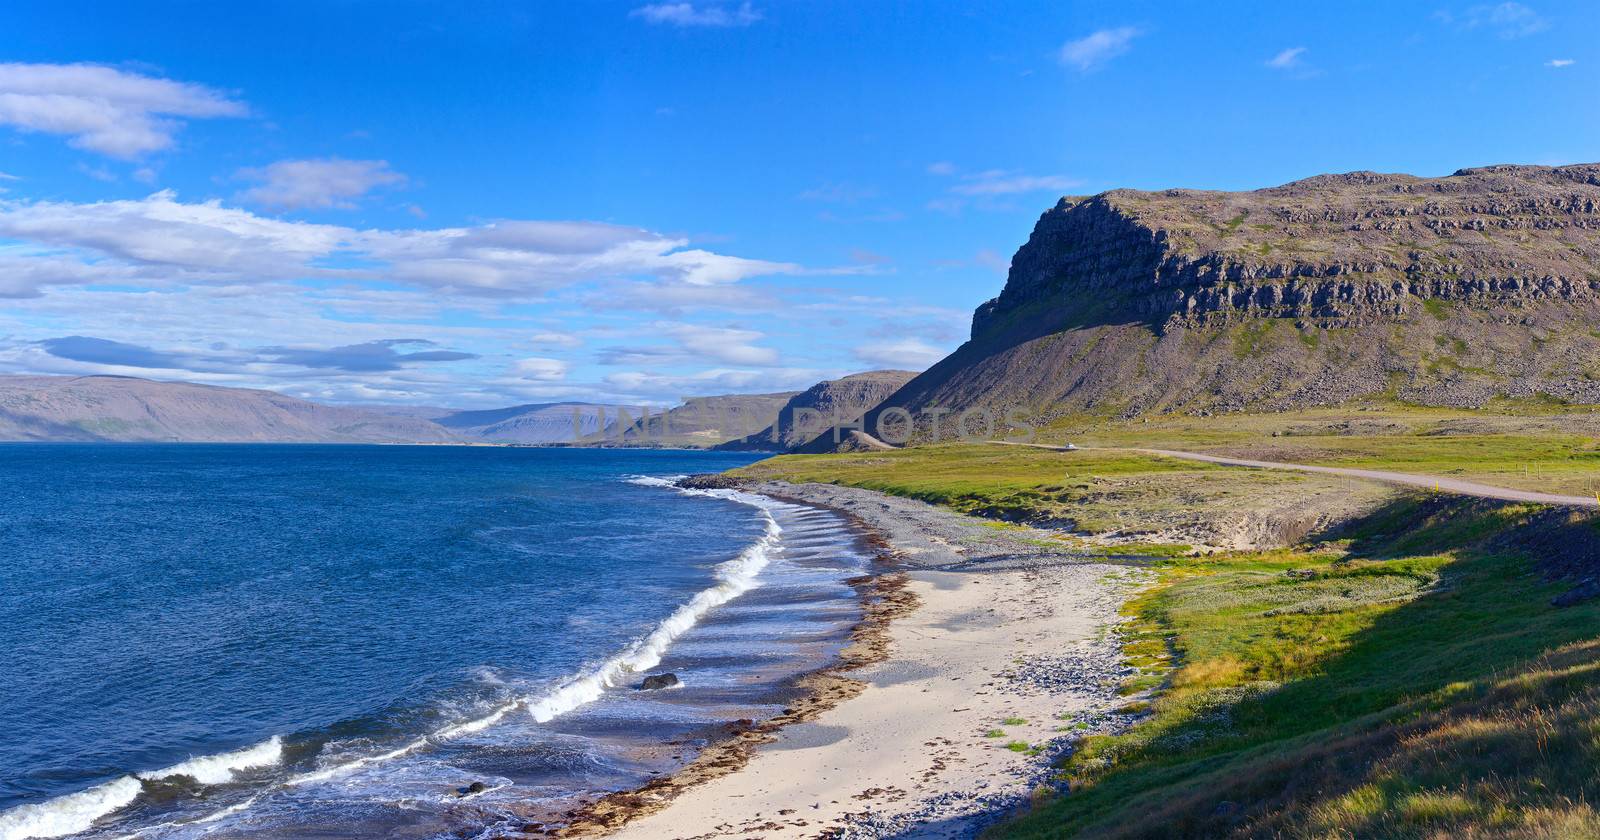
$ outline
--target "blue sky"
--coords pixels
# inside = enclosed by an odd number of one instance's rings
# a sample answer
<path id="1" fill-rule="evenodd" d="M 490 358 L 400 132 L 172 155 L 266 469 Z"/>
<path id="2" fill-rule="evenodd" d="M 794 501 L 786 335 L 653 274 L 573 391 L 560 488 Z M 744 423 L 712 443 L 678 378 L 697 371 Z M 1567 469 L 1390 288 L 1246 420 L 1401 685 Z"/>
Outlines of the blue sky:
<path id="1" fill-rule="evenodd" d="M 0 7 L 0 242 L 0 373 L 119 373 L 273 389 L 327 401 L 483 406 L 568 399 L 658 404 L 697 394 L 786 390 L 859 369 L 926 366 L 964 339 L 971 308 L 999 291 L 1010 255 L 1057 197 L 1122 187 L 1252 189 L 1324 172 L 1368 169 L 1440 176 L 1465 165 L 1600 161 L 1600 6 L 1590 3 L 927 3 L 799 2 L 365 3 L 125 3 L 23 2 Z"/>

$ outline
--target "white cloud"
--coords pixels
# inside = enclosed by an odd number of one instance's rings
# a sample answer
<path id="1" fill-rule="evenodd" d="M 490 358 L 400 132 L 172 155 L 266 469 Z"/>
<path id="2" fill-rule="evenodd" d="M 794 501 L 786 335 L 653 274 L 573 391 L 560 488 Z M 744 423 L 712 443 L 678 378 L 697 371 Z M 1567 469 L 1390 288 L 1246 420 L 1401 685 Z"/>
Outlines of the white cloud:
<path id="1" fill-rule="evenodd" d="M 243 180 L 259 182 L 257 186 L 243 192 L 239 198 L 246 202 L 275 209 L 333 208 L 349 209 L 355 207 L 355 201 L 378 187 L 403 185 L 406 181 L 406 176 L 391 169 L 387 161 L 328 158 L 278 161 L 265 167 L 240 169 L 235 177 Z"/>
<path id="2" fill-rule="evenodd" d="M 689 324 L 679 324 L 665 327 L 664 332 L 676 340 L 687 351 L 697 356 L 735 365 L 771 365 L 778 361 L 778 352 L 770 348 L 757 346 L 754 342 L 765 338 L 765 334 L 753 330 L 713 327 Z"/>
<path id="3" fill-rule="evenodd" d="M 896 340 L 861 345 L 854 349 L 854 355 L 859 359 L 870 364 L 879 366 L 904 369 L 922 370 L 947 356 L 948 352 L 916 338 L 905 338 Z"/>
<path id="4" fill-rule="evenodd" d="M 978 265 L 1002 275 L 1008 274 L 1010 267 L 1010 259 L 991 249 L 980 249 L 975 255 L 973 261 Z"/>
<path id="5" fill-rule="evenodd" d="M 733 393 L 769 393 L 803 390 L 823 379 L 831 378 L 837 374 L 816 369 L 800 368 L 782 368 L 762 370 L 748 370 L 729 368 L 715 368 L 689 374 L 631 371 L 617 372 L 603 377 L 603 383 L 618 391 L 640 397 L 670 402 L 692 396 Z"/>
<path id="6" fill-rule="evenodd" d="M 1554 59 L 1547 61 L 1545 66 L 1553 68 L 1562 68 L 1571 66 L 1576 63 L 1574 59 Z"/>
<path id="7" fill-rule="evenodd" d="M 763 367 L 777 364 L 779 356 L 776 350 L 756 344 L 767 336 L 759 331 L 729 327 L 718 327 L 676 322 L 656 322 L 642 335 L 668 339 L 670 343 L 612 347 L 604 349 L 600 355 L 600 363 L 608 365 L 648 365 L 687 364 L 711 362 L 732 365 Z"/>
<path id="8" fill-rule="evenodd" d="M 184 118 L 198 119 L 245 116 L 248 109 L 222 92 L 201 85 L 151 77 L 90 64 L 40 64 L 0 63 L 0 123 L 26 131 L 68 136 L 71 146 L 127 160 L 170 148 Z"/>
<path id="9" fill-rule="evenodd" d="M 630 11 L 630 16 L 640 18 L 650 23 L 686 27 L 726 28 L 748 26 L 761 20 L 763 15 L 746 2 L 731 10 L 720 5 L 696 5 L 690 2 L 654 3 Z"/>
<path id="10" fill-rule="evenodd" d="M 393 282 L 448 292 L 528 297 L 586 281 L 645 276 L 680 285 L 707 287 L 732 284 L 754 276 L 803 273 L 799 265 L 751 259 L 688 248 L 688 241 L 641 229 L 596 222 L 502 220 L 471 227 L 430 229 L 373 230 L 273 219 L 216 202 L 183 203 L 169 190 L 142 199 L 89 203 L 0 201 L 0 236 L 30 243 L 37 251 L 103 268 L 152 269 L 170 282 L 247 284 L 314 277 Z"/>
<path id="11" fill-rule="evenodd" d="M 1547 30 L 1550 23 L 1531 8 L 1519 2 L 1503 2 L 1496 4 L 1482 4 L 1469 8 L 1460 22 L 1461 27 L 1468 29 L 1484 28 L 1492 30 L 1500 37 L 1506 39 L 1522 38 Z M 1447 14 L 1443 18 L 1450 23 L 1455 19 Z"/>
<path id="12" fill-rule="evenodd" d="M 1062 64 L 1075 67 L 1081 71 L 1087 71 L 1129 51 L 1133 39 L 1142 33 L 1137 28 L 1125 26 L 1099 30 L 1087 36 L 1067 43 L 1060 48 L 1058 58 Z"/>
<path id="13" fill-rule="evenodd" d="M 947 176 L 955 174 L 957 167 L 952 163 L 948 161 L 940 161 L 927 165 L 926 170 L 929 174 L 941 176 Z"/>
<path id="14" fill-rule="evenodd" d="M 1266 66 L 1276 69 L 1294 69 L 1302 66 L 1301 57 L 1308 49 L 1304 47 L 1293 47 L 1282 50 L 1266 62 Z"/>
<path id="15" fill-rule="evenodd" d="M 962 177 L 964 182 L 951 188 L 954 193 L 972 196 L 992 196 L 1044 191 L 1068 191 L 1080 185 L 1080 181 L 1061 175 L 1035 175 L 1003 170 L 990 170 Z"/>
<path id="16" fill-rule="evenodd" d="M 529 343 L 535 346 L 546 348 L 557 348 L 570 349 L 583 345 L 583 340 L 577 336 L 569 333 L 553 331 L 547 331 L 534 334 L 528 337 Z"/>
<path id="17" fill-rule="evenodd" d="M 558 381 L 565 378 L 569 370 L 569 364 L 565 361 L 557 359 L 540 357 L 529 357 L 517 361 L 512 367 L 513 374 L 518 378 L 544 382 Z"/>

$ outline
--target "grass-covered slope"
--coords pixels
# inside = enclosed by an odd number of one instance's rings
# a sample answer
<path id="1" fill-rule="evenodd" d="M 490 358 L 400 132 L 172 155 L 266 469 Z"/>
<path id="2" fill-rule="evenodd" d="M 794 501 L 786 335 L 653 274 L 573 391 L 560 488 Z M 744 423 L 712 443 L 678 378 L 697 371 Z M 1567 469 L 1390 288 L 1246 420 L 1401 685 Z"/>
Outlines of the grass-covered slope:
<path id="1" fill-rule="evenodd" d="M 1161 561 L 1160 583 L 1130 603 L 1130 653 L 1144 671 L 1129 690 L 1158 686 L 1148 717 L 1126 734 L 1089 738 L 1063 765 L 1073 790 L 997 832 L 1002 837 L 1600 837 L 1600 818 L 1590 805 L 1600 794 L 1600 738 L 1600 605 L 1553 607 L 1550 599 L 1571 585 L 1547 581 L 1519 534 L 1553 525 L 1534 508 L 1453 500 L 1407 498 L 1360 522 L 1345 538 L 1310 549 Z"/>
<path id="2" fill-rule="evenodd" d="M 1506 487 L 1572 495 L 1600 493 L 1600 412 L 1533 405 L 1505 406 L 1498 413 L 1403 406 L 1363 405 L 1356 409 L 1326 409 L 1264 414 L 1242 414 L 1225 417 L 1175 416 L 1130 420 L 1081 415 L 1063 420 L 1039 435 L 1044 440 L 1113 447 L 1142 447 L 1190 451 L 1274 461 L 1389 470 L 1459 478 Z"/>
<path id="3" fill-rule="evenodd" d="M 945 505 L 964 512 L 1009 521 L 1027 521 L 1062 529 L 1065 538 L 1089 546 L 1136 542 L 1218 547 L 1280 546 L 1338 519 L 1372 509 L 1389 495 L 1386 488 L 1366 483 L 1294 473 L 1239 470 L 1129 452 L 1085 451 L 1062 453 L 1033 448 L 967 443 L 866 453 L 774 457 L 735 472 L 747 478 L 846 484 Z"/>
<path id="4" fill-rule="evenodd" d="M 1582 582 L 1600 575 L 1600 526 L 1587 514 L 1429 494 L 1402 493 L 1380 485 L 1184 462 L 1123 451 L 1061 452 L 965 443 L 872 453 L 777 457 L 738 471 L 748 477 L 847 484 L 920 499 L 980 515 L 1071 526 L 1060 538 L 1090 547 L 1116 536 L 1122 555 L 1146 553 L 1156 582 L 1127 603 L 1126 654 L 1138 670 L 1125 686 L 1129 707 L 1146 713 L 1129 731 L 1081 741 L 1059 768 L 1070 789 L 994 830 L 996 837 L 1214 837 L 1359 838 L 1600 837 L 1600 652 L 1600 602 L 1571 597 L 1598 588 Z M 1587 418 L 1571 415 L 1464 416 L 1447 411 L 1335 416 L 1316 413 L 1240 418 L 1239 422 L 1095 423 L 1097 443 L 1279 454 L 1286 459 L 1361 464 L 1563 488 L 1588 486 L 1597 479 Z M 1256 542 L 1283 548 L 1188 554 L 1175 542 L 1207 542 L 1232 518 L 1264 517 L 1321 511 Z"/>

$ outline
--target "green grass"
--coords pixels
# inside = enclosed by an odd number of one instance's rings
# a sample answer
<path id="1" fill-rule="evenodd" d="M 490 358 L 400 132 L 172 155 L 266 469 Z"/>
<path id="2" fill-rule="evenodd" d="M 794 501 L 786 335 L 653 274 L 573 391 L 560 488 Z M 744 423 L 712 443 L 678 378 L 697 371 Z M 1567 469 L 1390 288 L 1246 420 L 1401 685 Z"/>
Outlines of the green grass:
<path id="1" fill-rule="evenodd" d="M 1061 420 L 1039 434 L 1042 440 L 1066 440 L 1094 446 L 1127 446 L 1175 449 L 1322 465 L 1357 467 L 1453 476 L 1508 487 L 1582 495 L 1600 491 L 1600 413 L 1556 404 L 1503 404 L 1495 412 L 1413 408 L 1372 410 L 1326 409 L 1267 415 L 1231 415 L 1226 418 L 1156 417 L 1147 422 L 1110 421 L 1081 417 Z M 1363 431 L 1362 426 L 1384 426 L 1388 429 Z"/>
<path id="2" fill-rule="evenodd" d="M 1018 717 L 1008 717 L 1002 721 L 1002 724 L 1006 726 L 1019 726 L 1026 725 L 1028 721 L 1026 719 Z"/>
<path id="3" fill-rule="evenodd" d="M 1495 539 L 1526 522 L 1534 508 L 1408 497 L 1365 520 L 1342 542 L 1318 548 L 1163 561 L 1158 584 L 1129 603 L 1128 652 L 1132 664 L 1171 675 L 1142 722 L 1123 735 L 1087 737 L 1062 768 L 1073 790 L 996 832 L 1003 837 L 1277 836 L 1292 837 L 1413 837 L 1600 836 L 1600 821 L 1587 804 L 1600 797 L 1600 649 L 1600 608 L 1591 603 L 1557 610 L 1548 601 L 1561 587 L 1543 582 L 1530 561 Z"/>
<path id="4" fill-rule="evenodd" d="M 1436 319 L 1441 321 L 1448 320 L 1450 316 L 1450 306 L 1449 302 L 1438 298 L 1428 298 L 1423 300 L 1422 305 L 1426 312 Z"/>
<path id="5" fill-rule="evenodd" d="M 990 729 L 984 733 L 983 737 L 988 738 L 1000 738 L 1006 736 L 1006 732 L 1001 729 Z"/>
<path id="6" fill-rule="evenodd" d="M 965 513 L 1014 521 L 1059 513 L 1071 507 L 1085 528 L 1110 527 L 1095 521 L 1093 501 L 1114 483 L 1167 475 L 1173 479 L 1220 471 L 1210 465 L 1124 452 L 1056 452 L 1035 448 L 973 443 L 937 445 L 882 452 L 811 456 L 778 456 L 732 472 L 750 478 L 850 485 L 943 505 Z"/>
<path id="7" fill-rule="evenodd" d="M 1004 745 L 1005 749 L 1015 752 L 1022 753 L 1030 753 L 1033 749 L 1032 745 L 1024 741 L 1014 741 L 1009 742 Z"/>

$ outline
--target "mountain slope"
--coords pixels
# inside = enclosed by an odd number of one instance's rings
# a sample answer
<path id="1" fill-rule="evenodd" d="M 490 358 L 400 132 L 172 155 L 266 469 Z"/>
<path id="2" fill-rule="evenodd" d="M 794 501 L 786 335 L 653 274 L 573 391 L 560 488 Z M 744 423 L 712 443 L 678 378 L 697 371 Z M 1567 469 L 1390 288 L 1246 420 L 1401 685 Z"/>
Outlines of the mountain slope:
<path id="1" fill-rule="evenodd" d="M 663 411 L 629 410 L 620 423 L 615 422 L 603 433 L 590 436 L 583 441 L 587 445 L 614 446 L 653 446 L 707 448 L 750 434 L 774 424 L 780 409 L 799 392 L 695 397 L 687 398 L 682 405 Z"/>
<path id="2" fill-rule="evenodd" d="M 499 409 L 448 412 L 432 419 L 437 423 L 465 437 L 482 441 L 531 445 L 570 443 L 603 431 L 617 417 L 617 407 L 583 403 L 566 402 L 560 403 L 522 405 Z"/>
<path id="3" fill-rule="evenodd" d="M 64 377 L 42 376 L 0 376 L 0 440 L 103 441 L 292 442 L 446 442 L 458 439 L 450 431 L 424 419 L 388 415 L 361 409 L 321 405 L 274 392 L 108 376 Z"/>
<path id="4" fill-rule="evenodd" d="M 1027 243 L 1016 253 L 1002 294 L 977 309 L 970 342 L 911 382 L 867 418 L 869 433 L 887 408 L 1024 409 L 1040 420 L 1080 410 L 1129 416 L 1145 413 L 1291 409 L 1367 398 L 1476 408 L 1502 398 L 1600 402 L 1600 164 L 1561 167 L 1495 166 L 1433 178 L 1363 172 L 1321 176 L 1254 192 L 1116 190 L 1084 199 L 1064 199 L 1041 217 Z"/>
<path id="5" fill-rule="evenodd" d="M 793 397 L 782 407 L 776 420 L 758 433 L 719 445 L 716 449 L 744 451 L 781 451 L 796 450 L 822 433 L 832 442 L 831 428 L 856 422 L 867 411 L 875 407 L 917 375 L 913 371 L 879 370 L 850 375 L 836 380 L 824 381 Z"/>

